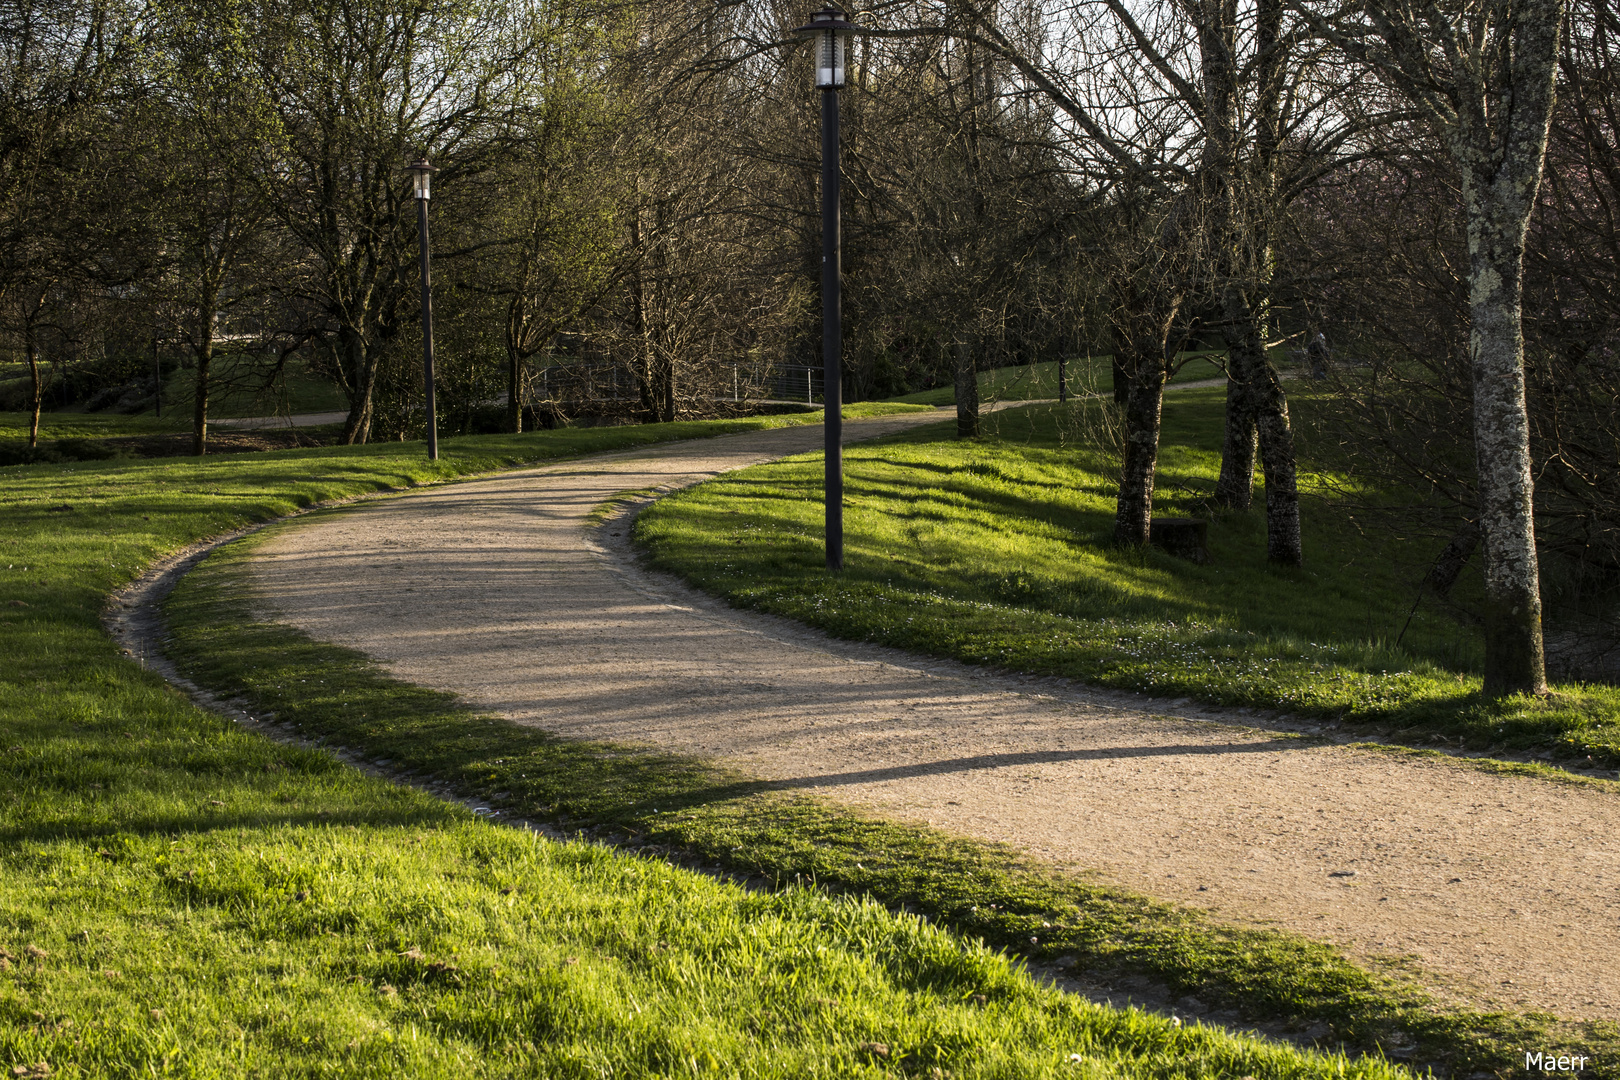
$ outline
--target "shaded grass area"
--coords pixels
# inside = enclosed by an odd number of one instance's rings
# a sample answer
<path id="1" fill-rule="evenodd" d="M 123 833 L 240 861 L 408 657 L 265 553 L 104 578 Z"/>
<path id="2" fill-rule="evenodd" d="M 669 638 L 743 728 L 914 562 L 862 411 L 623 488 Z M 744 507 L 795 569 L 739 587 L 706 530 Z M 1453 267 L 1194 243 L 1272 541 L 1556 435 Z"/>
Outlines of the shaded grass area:
<path id="1" fill-rule="evenodd" d="M 1241 706 L 1264 707 L 1399 738 L 1492 754 L 1539 753 L 1580 768 L 1620 767 L 1620 689 L 1562 684 L 1547 698 L 1485 699 L 1480 692 L 1477 632 L 1434 607 L 1412 609 L 1426 561 L 1413 563 L 1386 534 L 1364 533 L 1306 476 L 1304 569 L 1266 565 L 1263 512 L 1215 512 L 1207 502 L 1219 470 L 1222 390 L 1186 390 L 1166 409 L 1156 514 L 1210 517 L 1210 563 L 1202 567 L 1155 550 L 1123 551 L 1111 545 L 1117 470 L 1077 437 L 1076 406 L 1034 406 L 993 415 L 988 439 L 962 442 L 935 426 L 846 450 L 845 572 L 829 577 L 822 568 L 820 458 L 806 456 L 734 473 L 660 501 L 639 517 L 634 533 L 655 564 L 735 603 L 806 621 L 837 635 L 1021 671 L 1056 674 L 1127 690 Z M 1313 399 L 1299 393 L 1294 406 L 1309 410 Z"/>
<path id="2" fill-rule="evenodd" d="M 38 453 L 27 452 L 29 414 L 0 412 L 0 466 L 110 460 L 147 457 L 190 456 L 190 421 L 168 413 L 161 419 L 145 414 L 42 412 Z M 342 424 L 295 428 L 276 428 L 251 430 L 214 425 L 209 430 L 210 457 L 234 453 L 336 444 Z M 926 411 L 932 406 L 892 402 L 869 402 L 844 406 L 843 415 L 850 419 Z M 761 418 L 766 425 L 821 423 L 821 409 Z M 577 433 L 592 429 L 563 429 Z M 661 425 L 640 425 L 651 429 Z"/>
<path id="3" fill-rule="evenodd" d="M 161 419 L 104 413 L 41 412 L 40 439 L 79 438 L 98 438 L 160 434 L 189 430 L 189 423 L 182 418 L 166 416 Z M 0 440 L 27 440 L 30 418 L 27 412 L 0 412 Z"/>
<path id="4" fill-rule="evenodd" d="M 979 374 L 980 395 L 983 401 L 1016 401 L 1051 399 L 1058 397 L 1058 364 L 1054 361 L 987 370 Z M 1111 392 L 1111 358 L 1105 355 L 1077 357 L 1069 360 L 1066 373 L 1069 392 L 1074 395 L 1100 392 Z M 1225 371 L 1215 361 L 1225 359 L 1219 354 L 1186 354 L 1187 363 L 1171 380 L 1172 385 L 1225 377 Z M 942 406 L 955 404 L 954 386 L 945 386 L 896 397 L 891 400 Z"/>
<path id="5" fill-rule="evenodd" d="M 166 417 L 71 413 L 42 413 L 40 437 L 36 447 L 28 447 L 26 414 L 0 414 L 0 466 L 192 456 L 193 440 L 189 424 Z M 342 425 L 293 428 L 284 427 L 249 430 L 213 425 L 207 442 L 210 456 L 331 445 L 337 443 Z M 16 427 L 5 424 L 6 419 L 21 416 Z"/>
<path id="6" fill-rule="evenodd" d="M 0 496 L 0 804 L 0 1066 L 15 1075 L 243 1077 L 1127 1076 L 1388 1077 L 1397 1070 L 1087 1005 L 1040 988 L 1007 960 L 972 940 L 864 899 L 802 886 L 755 893 L 653 860 L 493 827 L 459 807 L 357 772 L 320 749 L 277 744 L 202 711 L 119 653 L 98 622 L 106 596 L 156 558 L 192 540 L 312 503 L 593 450 L 768 425 L 752 422 L 444 440 L 440 463 L 422 461 L 420 446 L 350 447 L 191 461 L 39 466 L 6 470 Z M 225 588 L 228 560 L 174 598 L 182 653 L 244 674 L 312 737 L 353 736 L 356 747 L 441 769 L 473 790 L 500 780 L 508 728 L 459 714 L 440 696 L 386 682 L 355 657 L 246 624 Z M 590 770 L 593 749 L 558 748 L 556 784 L 585 785 L 598 801 L 654 791 L 639 776 L 688 792 L 717 782 L 690 764 L 634 761 Z"/>
<path id="7" fill-rule="evenodd" d="M 290 357 L 284 369 L 266 386 L 259 361 L 226 352 L 216 356 L 211 373 L 209 419 L 288 415 L 349 410 L 348 402 L 337 382 L 313 372 L 304 357 L 296 355 Z M 178 367 L 164 376 L 163 410 L 185 418 L 188 425 L 195 401 L 195 371 Z M 136 416 L 152 417 L 152 409 L 148 407 Z"/>
<path id="8" fill-rule="evenodd" d="M 494 808 L 549 821 L 633 848 L 751 876 L 765 884 L 815 882 L 823 893 L 870 897 L 992 946 L 1050 961 L 1068 961 L 1073 975 L 1104 984 L 1145 974 L 1174 997 L 1191 994 L 1229 1014 L 1312 1031 L 1321 1044 L 1377 1052 L 1391 1047 L 1415 1065 L 1463 1076 L 1477 1069 L 1507 1076 L 1517 1046 L 1568 1043 L 1587 1049 L 1614 1047 L 1614 1034 L 1599 1026 L 1566 1027 L 1538 1018 L 1447 1012 L 1411 989 L 1365 972 L 1328 947 L 1288 935 L 1225 928 L 1200 915 L 1047 870 L 1002 847 L 948 836 L 928 828 L 883 821 L 720 771 L 694 759 L 561 739 L 467 711 L 446 695 L 395 682 L 358 653 L 312 641 L 294 628 L 255 622 L 245 568 L 254 540 L 219 551 L 183 582 L 167 604 L 177 656 L 193 675 L 304 736 L 357 748 L 423 780 L 439 781 Z M 1186 1075 L 1205 1075 L 1204 1066 L 1188 1061 Z"/>

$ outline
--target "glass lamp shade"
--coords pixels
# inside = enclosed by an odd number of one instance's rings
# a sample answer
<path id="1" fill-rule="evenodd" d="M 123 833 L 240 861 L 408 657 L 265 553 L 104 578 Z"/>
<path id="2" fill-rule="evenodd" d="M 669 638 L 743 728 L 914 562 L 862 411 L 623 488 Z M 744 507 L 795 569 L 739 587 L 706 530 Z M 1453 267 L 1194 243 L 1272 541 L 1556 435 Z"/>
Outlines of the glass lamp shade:
<path id="1" fill-rule="evenodd" d="M 844 12 L 837 7 L 829 6 L 812 15 L 809 23 L 794 32 L 809 37 L 815 50 L 815 86 L 824 89 L 836 89 L 845 86 L 849 40 L 859 28 L 845 19 Z"/>
<path id="2" fill-rule="evenodd" d="M 428 162 L 425 157 L 406 167 L 412 173 L 414 188 L 414 194 L 417 199 L 426 200 L 431 199 L 431 182 L 432 174 L 439 170 Z"/>
<path id="3" fill-rule="evenodd" d="M 821 88 L 842 88 L 845 84 L 849 34 L 827 29 L 820 33 L 816 42 L 816 87 Z"/>

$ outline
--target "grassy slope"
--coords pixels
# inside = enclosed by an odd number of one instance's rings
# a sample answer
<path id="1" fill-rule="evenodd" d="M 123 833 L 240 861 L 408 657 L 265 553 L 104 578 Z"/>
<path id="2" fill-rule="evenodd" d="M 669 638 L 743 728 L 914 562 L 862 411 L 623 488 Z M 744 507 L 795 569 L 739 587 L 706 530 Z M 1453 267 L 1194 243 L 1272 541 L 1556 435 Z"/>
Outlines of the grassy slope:
<path id="1" fill-rule="evenodd" d="M 102 413 L 42 412 L 41 417 L 40 442 L 61 439 L 94 439 L 163 434 L 191 430 L 189 415 L 167 411 L 162 418 L 153 417 L 150 412 L 134 415 Z M 868 402 L 844 406 L 844 415 L 852 419 L 921 410 L 926 406 L 902 402 Z M 25 445 L 28 436 L 29 414 L 17 412 L 0 412 L 0 445 L 9 441 Z M 819 410 L 775 419 L 771 423 L 819 423 L 821 414 Z"/>
<path id="2" fill-rule="evenodd" d="M 287 371 L 267 390 L 253 390 L 260 380 L 249 372 L 238 387 L 232 385 L 237 358 L 227 353 L 217 360 L 214 375 L 216 389 L 210 395 L 210 419 L 269 416 L 318 412 L 347 411 L 348 403 L 341 389 L 330 380 L 313 375 L 300 357 L 291 358 Z M 164 410 L 189 421 L 193 407 L 194 372 L 181 369 L 164 378 Z M 136 415 L 151 417 L 149 410 Z"/>
<path id="3" fill-rule="evenodd" d="M 995 369 L 979 373 L 981 399 L 985 401 L 1014 401 L 1052 399 L 1057 397 L 1057 363 L 1052 362 Z M 1088 393 L 1110 385 L 1109 356 L 1075 358 L 1070 361 L 1067 374 L 1070 394 Z M 1178 384 L 1224 377 L 1224 371 L 1210 360 L 1193 356 L 1171 381 Z M 946 386 L 897 397 L 892 400 L 942 406 L 955 404 L 954 387 Z"/>
<path id="4" fill-rule="evenodd" d="M 1305 510 L 1306 568 L 1294 571 L 1265 565 L 1263 512 L 1215 514 L 1210 533 L 1211 563 L 1202 567 L 1155 552 L 1121 552 L 1110 546 L 1115 483 L 1112 466 L 1075 440 L 1075 410 L 1046 405 L 1000 414 L 998 435 L 982 442 L 958 442 L 944 427 L 921 429 L 846 453 L 846 573 L 833 579 L 821 572 L 819 461 L 807 457 L 750 469 L 671 497 L 642 514 L 636 531 L 657 564 L 738 603 L 805 620 L 836 634 L 1015 669 L 1067 675 L 1119 688 L 1286 711 L 1491 753 L 1541 751 L 1581 765 L 1620 767 L 1620 693 L 1611 688 L 1560 686 L 1550 699 L 1489 702 L 1479 696 L 1479 651 L 1472 632 L 1428 608 L 1417 611 L 1399 649 L 1394 646 L 1424 567 L 1403 563 L 1398 545 L 1359 531 L 1323 498 L 1308 498 Z M 1211 514 L 1205 501 L 1218 474 L 1222 391 L 1184 391 L 1167 410 L 1156 510 L 1167 515 Z M 1296 408 L 1310 408 L 1309 397 L 1295 395 Z"/>
<path id="5" fill-rule="evenodd" d="M 167 415 L 159 419 L 148 415 L 140 417 L 109 413 L 41 412 L 40 441 L 69 438 L 101 438 L 163 434 L 189 430 L 189 421 L 178 416 Z M 28 436 L 29 415 L 21 412 L 0 412 L 0 441 L 15 440 L 25 443 Z"/>
<path id="6" fill-rule="evenodd" d="M 651 861 L 489 827 L 461 809 L 350 770 L 322 751 L 274 744 L 199 710 L 115 651 L 97 616 L 107 594 L 158 556 L 191 540 L 325 499 L 660 438 L 762 426 L 756 422 L 446 440 L 444 461 L 430 466 L 410 444 L 211 459 L 6 469 L 0 530 L 0 652 L 0 993 L 0 1065 L 24 1075 L 83 1076 L 718 1076 L 925 1075 L 936 1065 L 955 1076 L 1393 1075 L 1378 1063 L 1357 1064 L 1080 1004 L 1039 988 L 985 948 L 869 902 L 800 888 L 756 895 Z M 439 734 L 465 756 L 517 731 L 457 715 L 441 697 L 389 683 L 369 701 L 350 682 L 380 678 L 355 658 L 285 637 L 245 670 L 258 677 L 312 662 L 330 688 L 280 695 L 310 721 L 399 727 L 393 735 Z M 255 628 L 188 623 L 194 650 Z M 177 606 L 207 605 L 224 569 L 189 584 Z M 563 747 L 577 764 L 596 755 Z M 377 751 L 391 732 L 373 730 Z"/>

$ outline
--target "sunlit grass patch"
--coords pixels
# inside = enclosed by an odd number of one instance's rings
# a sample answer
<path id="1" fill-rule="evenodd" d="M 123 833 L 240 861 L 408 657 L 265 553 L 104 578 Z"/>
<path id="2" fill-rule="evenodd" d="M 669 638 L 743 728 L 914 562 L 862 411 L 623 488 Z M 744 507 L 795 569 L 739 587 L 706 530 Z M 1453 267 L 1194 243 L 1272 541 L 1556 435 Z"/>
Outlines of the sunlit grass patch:
<path id="1" fill-rule="evenodd" d="M 1404 729 L 1409 738 L 1441 737 L 1475 750 L 1542 751 L 1595 764 L 1620 765 L 1620 690 L 1563 685 L 1547 700 L 1488 701 L 1480 696 L 1480 651 L 1475 630 L 1432 605 L 1413 607 L 1428 555 L 1412 556 L 1374 530 L 1364 531 L 1317 486 L 1304 508 L 1305 567 L 1273 568 L 1264 562 L 1264 512 L 1213 512 L 1208 501 L 1219 469 L 1222 391 L 1193 389 L 1167 408 L 1155 514 L 1210 518 L 1210 563 L 1198 566 L 1154 549 L 1124 552 L 1111 545 L 1116 483 L 1109 457 L 1077 438 L 1064 408 L 1043 405 L 995 415 L 986 440 L 960 442 L 948 426 L 933 427 L 845 450 L 845 572 L 829 577 L 822 566 L 821 460 L 811 455 L 745 470 L 662 500 L 639 517 L 635 534 L 656 564 L 736 603 L 803 620 L 840 635 L 1019 670 L 1056 674 L 1159 696 L 1274 709 L 1327 721 Z"/>
<path id="2" fill-rule="evenodd" d="M 160 556 L 194 540 L 315 503 L 579 453 L 763 425 L 746 422 L 444 441 L 445 459 L 430 465 L 417 446 L 352 447 L 207 459 L 32 466 L 6 470 L 0 503 L 0 889 L 0 1069 L 21 1076 L 365 1077 L 828 1076 L 1205 1076 L 1397 1076 L 1396 1069 L 1087 1005 L 1036 985 L 1008 958 L 971 939 L 865 899 L 802 886 L 757 893 L 649 859 L 489 825 L 461 807 L 355 771 L 324 750 L 278 744 L 201 710 L 118 650 L 99 625 L 108 595 Z M 506 727 L 482 723 L 485 742 L 465 739 L 471 719 L 433 694 L 347 670 L 338 652 L 260 626 L 257 637 L 226 622 L 189 625 L 193 647 L 221 646 L 242 675 L 274 676 L 281 665 L 307 664 L 331 685 L 280 699 L 315 741 L 341 732 L 359 750 L 380 753 L 393 741 L 431 751 L 450 778 L 493 777 L 514 754 Z M 600 810 L 645 787 L 646 763 L 600 760 L 594 777 L 581 774 L 594 749 L 559 747 L 552 783 L 587 781 Z M 710 782 L 696 766 L 667 763 L 655 769 L 659 784 Z M 455 745 L 464 777 L 444 753 Z"/>
<path id="3" fill-rule="evenodd" d="M 1527 1038 L 1594 1039 L 1589 1032 L 1555 1035 L 1521 1017 L 1440 1010 L 1423 993 L 1363 971 L 1328 946 L 1289 935 L 1224 927 L 1204 917 L 1034 864 L 1010 849 L 858 814 L 684 756 L 551 737 L 532 727 L 478 716 L 446 694 L 397 683 L 359 653 L 310 640 L 294 628 L 255 621 L 255 595 L 247 569 L 261 536 L 219 550 L 184 579 L 166 606 L 177 637 L 171 650 L 191 676 L 308 737 L 354 748 L 408 774 L 432 778 L 496 811 L 536 817 L 638 850 L 729 870 L 764 885 L 813 881 L 821 891 L 874 897 L 892 908 L 923 912 L 958 935 L 1049 961 L 1063 957 L 1090 980 L 1147 977 L 1163 984 L 1172 997 L 1190 993 L 1250 1022 L 1267 1021 L 1295 1031 L 1311 1025 L 1325 1044 L 1376 1053 L 1393 1029 L 1415 1037 L 1425 1060 L 1468 1069 L 1499 1059 L 1502 1045 Z"/>
<path id="4" fill-rule="evenodd" d="M 1004 957 L 929 924 L 862 899 L 797 888 L 763 894 L 587 844 L 555 844 L 424 806 L 413 825 L 259 823 L 247 830 L 205 825 L 157 834 L 121 833 L 89 846 L 29 840 L 7 857 L 15 874 L 50 869 L 53 883 L 7 905 L 0 943 L 12 959 L 0 977 L 0 1061 L 51 1064 L 51 1075 L 409 1075 L 414 1076 L 707 1075 L 776 1077 L 917 1074 L 936 1067 L 961 1076 L 1072 1076 L 1071 1054 L 1112 1076 L 1393 1075 L 1385 1066 L 1314 1058 L 1274 1044 L 1172 1025 L 1163 1019 L 1095 1007 L 1037 987 Z M 296 792 L 302 776 L 294 766 L 281 782 Z"/>

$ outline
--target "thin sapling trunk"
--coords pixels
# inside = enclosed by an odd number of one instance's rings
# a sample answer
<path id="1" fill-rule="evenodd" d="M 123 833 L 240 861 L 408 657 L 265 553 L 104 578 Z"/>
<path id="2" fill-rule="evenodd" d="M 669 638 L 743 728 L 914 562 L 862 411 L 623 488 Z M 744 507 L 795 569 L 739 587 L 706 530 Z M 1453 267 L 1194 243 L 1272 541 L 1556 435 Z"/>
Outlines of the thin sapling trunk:
<path id="1" fill-rule="evenodd" d="M 27 337 L 26 352 L 31 378 L 31 403 L 29 437 L 29 449 L 37 449 L 44 387 L 43 373 L 39 361 L 39 349 L 31 331 Z"/>

